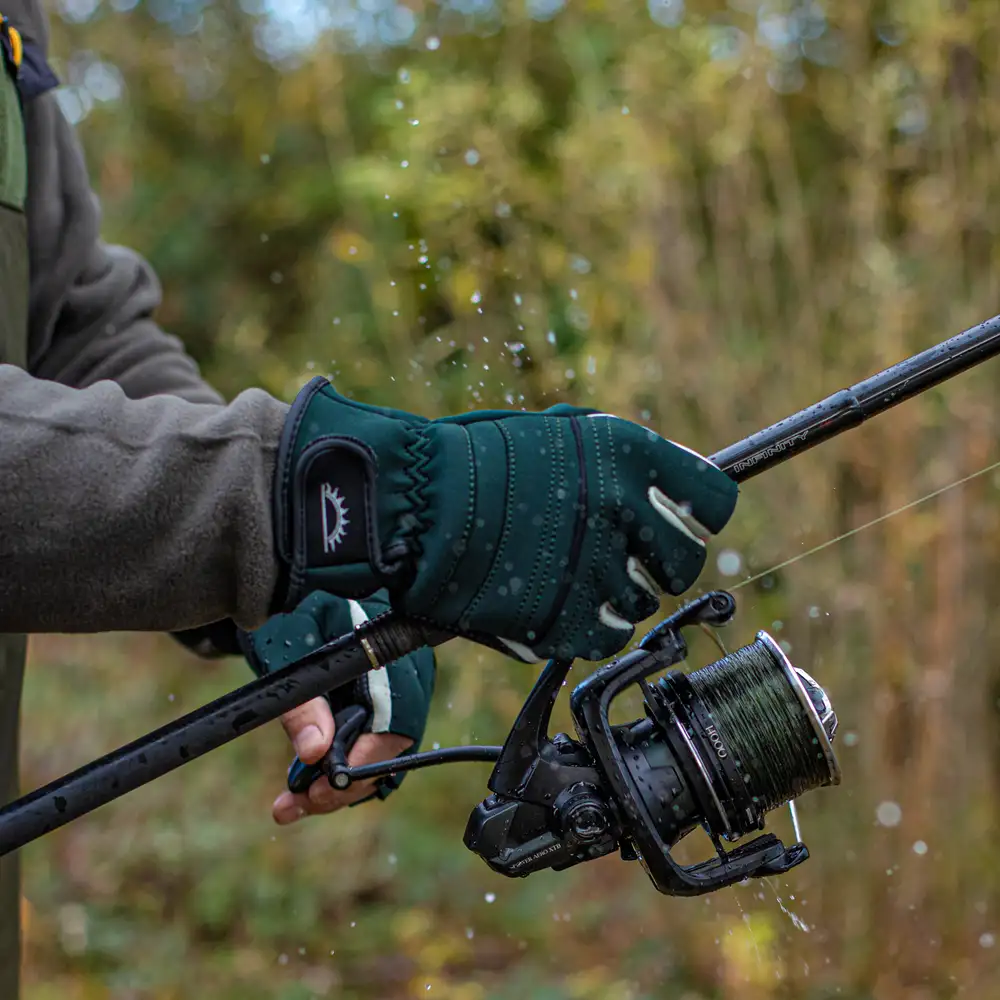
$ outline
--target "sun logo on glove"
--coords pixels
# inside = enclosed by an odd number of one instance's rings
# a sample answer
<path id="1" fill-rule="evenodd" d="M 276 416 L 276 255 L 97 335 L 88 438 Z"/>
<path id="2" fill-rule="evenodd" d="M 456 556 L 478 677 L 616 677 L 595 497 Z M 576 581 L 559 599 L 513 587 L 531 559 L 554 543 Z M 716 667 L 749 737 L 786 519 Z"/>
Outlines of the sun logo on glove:
<path id="1" fill-rule="evenodd" d="M 348 509 L 345 499 L 338 489 L 331 487 L 328 483 L 324 483 L 321 488 L 322 525 L 324 552 L 331 555 L 346 536 L 346 528 L 350 522 L 347 517 Z"/>

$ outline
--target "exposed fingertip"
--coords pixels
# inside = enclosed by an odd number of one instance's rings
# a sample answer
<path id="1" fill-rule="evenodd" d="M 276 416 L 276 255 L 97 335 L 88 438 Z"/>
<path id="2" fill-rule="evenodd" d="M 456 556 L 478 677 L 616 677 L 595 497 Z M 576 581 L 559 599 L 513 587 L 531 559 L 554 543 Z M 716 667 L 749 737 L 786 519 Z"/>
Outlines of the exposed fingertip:
<path id="1" fill-rule="evenodd" d="M 277 825 L 290 825 L 297 822 L 307 815 L 307 811 L 300 806 L 294 806 L 289 809 L 280 811 L 276 810 L 272 813 Z"/>
<path id="2" fill-rule="evenodd" d="M 275 822 L 281 825 L 288 825 L 298 821 L 306 815 L 307 811 L 291 792 L 285 791 L 276 798 L 272 806 L 272 814 Z"/>
<path id="3" fill-rule="evenodd" d="M 293 744 L 297 755 L 304 763 L 311 764 L 316 763 L 326 751 L 327 745 L 322 733 L 317 725 L 308 725 L 296 735 Z"/>

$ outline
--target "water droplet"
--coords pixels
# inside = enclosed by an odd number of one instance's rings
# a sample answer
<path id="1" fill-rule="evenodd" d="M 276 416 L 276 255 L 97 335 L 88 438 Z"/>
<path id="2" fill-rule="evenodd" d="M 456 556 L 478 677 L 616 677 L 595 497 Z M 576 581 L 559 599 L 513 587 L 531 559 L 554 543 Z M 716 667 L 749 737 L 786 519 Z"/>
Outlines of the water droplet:
<path id="1" fill-rule="evenodd" d="M 897 803 L 890 801 L 884 801 L 877 806 L 876 815 L 878 823 L 885 827 L 895 827 L 900 823 L 902 816 L 902 812 L 901 808 Z"/>
<path id="2" fill-rule="evenodd" d="M 678 26 L 684 17 L 684 0 L 647 0 L 647 8 L 652 19 L 659 25 L 670 28 Z"/>
<path id="3" fill-rule="evenodd" d="M 553 330 L 548 331 L 546 339 L 547 339 L 548 343 L 552 344 L 556 344 L 556 335 Z"/>
<path id="4" fill-rule="evenodd" d="M 265 153 L 260 155 L 260 163 L 267 165 L 270 161 L 270 155 Z"/>
<path id="5" fill-rule="evenodd" d="M 858 734 L 852 731 L 849 731 L 844 734 L 842 741 L 845 746 L 852 747 L 857 745 L 859 739 Z"/>
<path id="6" fill-rule="evenodd" d="M 405 169 L 406 168 L 408 168 L 409 164 L 409 160 L 405 160 L 401 161 L 401 167 Z"/>
<path id="7" fill-rule="evenodd" d="M 395 103 L 395 105 L 397 109 L 401 109 L 404 107 L 404 103 L 401 99 L 397 99 Z"/>
<path id="8" fill-rule="evenodd" d="M 468 149 L 464 156 L 465 162 L 470 166 L 477 165 L 480 159 L 480 155 L 476 149 Z"/>
<path id="9" fill-rule="evenodd" d="M 877 37 L 886 45 L 894 47 L 899 46 L 906 36 L 905 30 L 900 25 L 890 22 L 884 22 L 876 26 L 876 31 Z"/>
<path id="10" fill-rule="evenodd" d="M 621 111 L 622 115 L 629 115 L 630 111 L 629 107 L 627 105 L 623 105 Z"/>
<path id="11" fill-rule="evenodd" d="M 992 948 L 995 944 L 995 938 L 993 934 L 988 932 L 986 932 L 979 936 L 979 943 L 982 948 Z"/>
<path id="12" fill-rule="evenodd" d="M 491 904 L 496 900 L 496 894 L 492 892 L 487 892 L 484 896 L 486 903 Z"/>
<path id="13" fill-rule="evenodd" d="M 400 83 L 407 84 L 410 82 L 410 74 L 408 70 L 402 67 L 398 72 L 397 76 Z"/>
<path id="14" fill-rule="evenodd" d="M 440 39 L 436 36 L 431 36 L 426 39 L 426 49 L 433 51 L 437 50 L 440 46 Z"/>
<path id="15" fill-rule="evenodd" d="M 742 559 L 739 553 L 732 549 L 724 549 L 717 555 L 717 569 L 721 575 L 729 577 L 735 576 L 740 573 L 742 566 Z"/>
<path id="16" fill-rule="evenodd" d="M 481 291 L 477 290 L 472 293 L 470 300 L 473 304 L 477 304 L 481 302 L 482 298 Z"/>
<path id="17" fill-rule="evenodd" d="M 475 934 L 473 927 L 467 927 L 465 930 L 465 935 L 467 939 L 472 940 Z"/>
<path id="18" fill-rule="evenodd" d="M 913 844 L 912 849 L 914 853 L 921 856 L 927 854 L 928 850 L 927 844 L 923 840 L 918 840 Z"/>

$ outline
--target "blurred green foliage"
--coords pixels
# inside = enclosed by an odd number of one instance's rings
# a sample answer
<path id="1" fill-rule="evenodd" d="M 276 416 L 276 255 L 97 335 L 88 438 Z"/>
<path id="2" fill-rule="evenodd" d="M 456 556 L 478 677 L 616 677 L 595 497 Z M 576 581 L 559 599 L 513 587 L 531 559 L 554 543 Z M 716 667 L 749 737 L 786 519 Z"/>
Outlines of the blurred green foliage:
<path id="1" fill-rule="evenodd" d="M 992 0 L 659 0 L 629 3 L 461 0 L 432 4 L 203 0 L 64 0 L 52 17 L 64 107 L 78 125 L 105 210 L 105 234 L 148 255 L 166 286 L 160 322 L 185 340 L 214 384 L 230 395 L 254 383 L 288 399 L 312 373 L 329 374 L 348 393 L 433 416 L 474 407 L 596 403 L 708 452 L 998 311 L 1000 284 L 1000 26 Z M 840 714 L 844 784 L 799 803 L 812 860 L 787 876 L 688 901 L 657 896 L 640 870 L 614 859 L 512 882 L 494 875 L 460 845 L 467 812 L 485 792 L 486 767 L 470 764 L 413 775 L 389 802 L 278 831 L 268 817 L 289 756 L 281 730 L 270 726 L 51 836 L 26 851 L 28 1000 L 133 1000 L 298 998 L 496 1000 L 927 1000 L 999 996 L 1000 874 L 991 854 L 1000 820 L 998 565 L 1000 518 L 997 477 L 982 477 L 743 588 L 730 646 L 765 627 L 790 644 L 793 658 L 827 684 Z M 735 520 L 715 549 L 739 556 L 735 576 L 710 566 L 701 585 L 732 585 L 997 460 L 997 368 L 988 366 L 746 485 Z M 206 667 L 158 636 L 37 639 L 26 697 L 24 784 L 32 787 L 246 680 L 240 663 Z M 533 670 L 462 644 L 447 648 L 427 742 L 500 742 L 533 678 Z M 897 826 L 876 821 L 882 802 L 900 805 Z M 696 665 L 713 657 L 707 640 L 692 649 Z"/>

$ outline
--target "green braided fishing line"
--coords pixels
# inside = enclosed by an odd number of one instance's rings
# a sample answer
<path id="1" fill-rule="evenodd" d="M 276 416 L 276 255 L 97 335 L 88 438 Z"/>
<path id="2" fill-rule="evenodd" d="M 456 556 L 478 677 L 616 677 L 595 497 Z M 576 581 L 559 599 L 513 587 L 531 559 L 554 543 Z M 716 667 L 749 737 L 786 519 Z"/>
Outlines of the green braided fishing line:
<path id="1" fill-rule="evenodd" d="M 689 680 L 703 701 L 743 776 L 750 793 L 765 811 L 770 811 L 809 790 L 825 784 L 829 774 L 826 758 L 809 718 L 781 666 L 761 641 L 734 651 L 719 661 L 689 674 Z"/>

